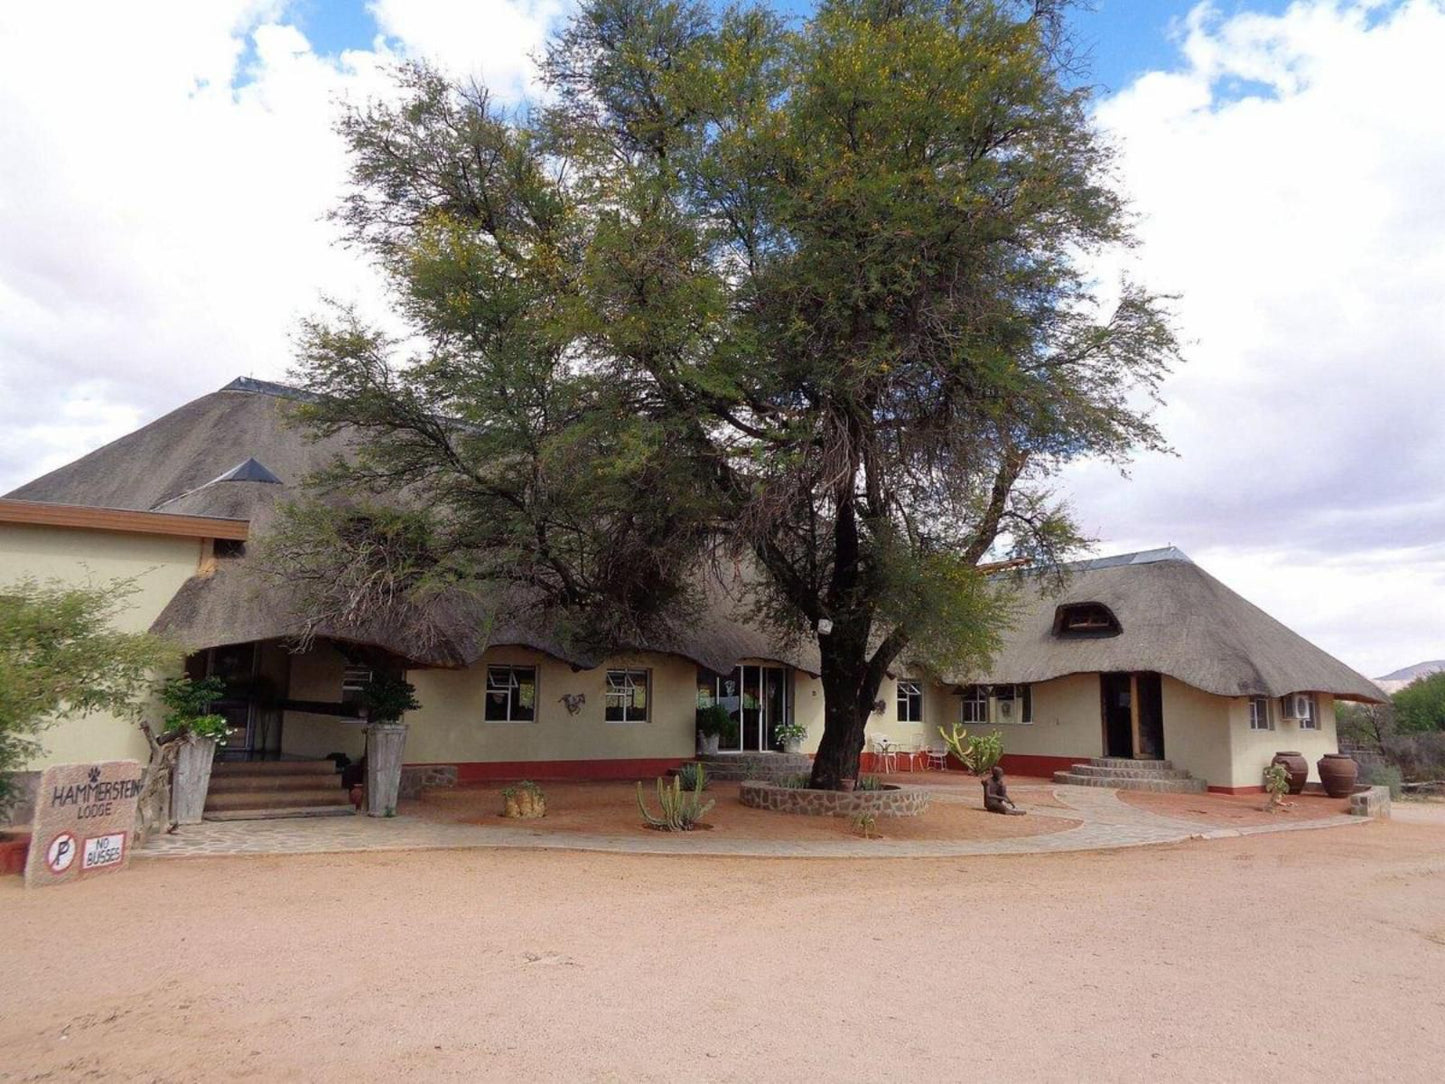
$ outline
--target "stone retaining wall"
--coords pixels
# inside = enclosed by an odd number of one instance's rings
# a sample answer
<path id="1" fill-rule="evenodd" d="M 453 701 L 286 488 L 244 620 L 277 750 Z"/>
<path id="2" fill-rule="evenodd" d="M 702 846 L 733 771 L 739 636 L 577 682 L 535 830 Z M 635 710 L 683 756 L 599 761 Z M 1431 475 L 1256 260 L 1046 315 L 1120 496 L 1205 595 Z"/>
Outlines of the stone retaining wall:
<path id="1" fill-rule="evenodd" d="M 1358 787 L 1349 797 L 1349 813 L 1352 815 L 1374 817 L 1385 819 L 1391 818 L 1391 795 L 1388 786 L 1375 785 L 1362 788 Z"/>
<path id="2" fill-rule="evenodd" d="M 408 766 L 404 765 L 401 770 L 399 797 L 411 799 L 420 797 L 425 787 L 456 787 L 458 782 L 458 768 L 454 765 L 422 765 Z"/>
<path id="3" fill-rule="evenodd" d="M 746 806 L 779 812 L 817 816 L 843 816 L 854 817 L 865 814 L 883 817 L 919 816 L 928 808 L 930 793 L 919 787 L 889 785 L 879 791 L 854 791 L 850 792 L 780 787 L 764 781 L 748 780 L 740 785 L 740 801 Z"/>

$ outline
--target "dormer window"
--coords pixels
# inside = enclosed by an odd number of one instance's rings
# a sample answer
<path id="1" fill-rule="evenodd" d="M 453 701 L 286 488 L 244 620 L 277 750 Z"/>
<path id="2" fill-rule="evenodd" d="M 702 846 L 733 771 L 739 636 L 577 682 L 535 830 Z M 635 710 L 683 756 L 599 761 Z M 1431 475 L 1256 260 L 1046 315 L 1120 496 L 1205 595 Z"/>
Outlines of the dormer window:
<path id="1" fill-rule="evenodd" d="M 1085 602 L 1060 605 L 1056 611 L 1053 632 L 1056 637 L 1101 637 L 1118 635 L 1122 631 L 1119 621 L 1108 607 L 1100 603 Z"/>

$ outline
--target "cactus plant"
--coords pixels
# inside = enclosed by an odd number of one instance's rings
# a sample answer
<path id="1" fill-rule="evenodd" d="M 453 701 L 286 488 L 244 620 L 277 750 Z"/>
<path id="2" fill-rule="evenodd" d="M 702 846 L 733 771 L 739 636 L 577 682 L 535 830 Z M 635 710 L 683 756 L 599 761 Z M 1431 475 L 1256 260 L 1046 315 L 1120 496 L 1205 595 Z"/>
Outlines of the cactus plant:
<path id="1" fill-rule="evenodd" d="M 667 831 L 691 831 L 713 807 L 716 802 L 709 800 L 704 804 L 702 798 L 702 786 L 704 781 L 700 776 L 691 791 L 684 790 L 680 778 L 674 777 L 670 784 L 660 776 L 656 781 L 656 785 L 661 816 L 656 818 L 649 812 L 643 794 L 642 784 L 638 781 L 636 788 L 638 806 L 647 827 Z"/>
<path id="2" fill-rule="evenodd" d="M 938 731 L 948 749 L 972 774 L 979 775 L 985 774 L 1001 760 L 1003 751 L 1001 733 L 996 730 L 987 735 L 970 738 L 966 729 L 955 722 L 949 732 L 940 727 Z"/>

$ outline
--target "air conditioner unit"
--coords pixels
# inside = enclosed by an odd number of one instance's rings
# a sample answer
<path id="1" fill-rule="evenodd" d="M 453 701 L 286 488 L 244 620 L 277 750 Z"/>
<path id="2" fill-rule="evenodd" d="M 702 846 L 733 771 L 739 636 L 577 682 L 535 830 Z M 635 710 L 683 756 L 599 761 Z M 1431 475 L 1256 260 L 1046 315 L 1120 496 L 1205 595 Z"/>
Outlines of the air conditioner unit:
<path id="1" fill-rule="evenodd" d="M 1310 694 L 1296 693 L 1281 698 L 1282 708 L 1282 713 L 1285 719 L 1297 721 L 1312 718 L 1313 716 Z"/>

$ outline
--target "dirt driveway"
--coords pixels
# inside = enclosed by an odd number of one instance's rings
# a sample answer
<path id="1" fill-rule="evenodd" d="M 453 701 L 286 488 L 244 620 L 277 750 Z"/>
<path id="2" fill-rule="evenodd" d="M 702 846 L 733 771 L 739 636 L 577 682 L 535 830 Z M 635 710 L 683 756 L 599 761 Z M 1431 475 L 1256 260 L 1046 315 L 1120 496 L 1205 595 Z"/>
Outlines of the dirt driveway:
<path id="1" fill-rule="evenodd" d="M 0 1080 L 706 1080 L 1439 1080 L 1445 1057 L 1445 822 L 1429 819 L 1078 855 L 852 862 L 458 851 L 141 862 L 117 878 L 26 894 L 13 877 L 0 884 L 4 944 L 0 951 Z"/>

